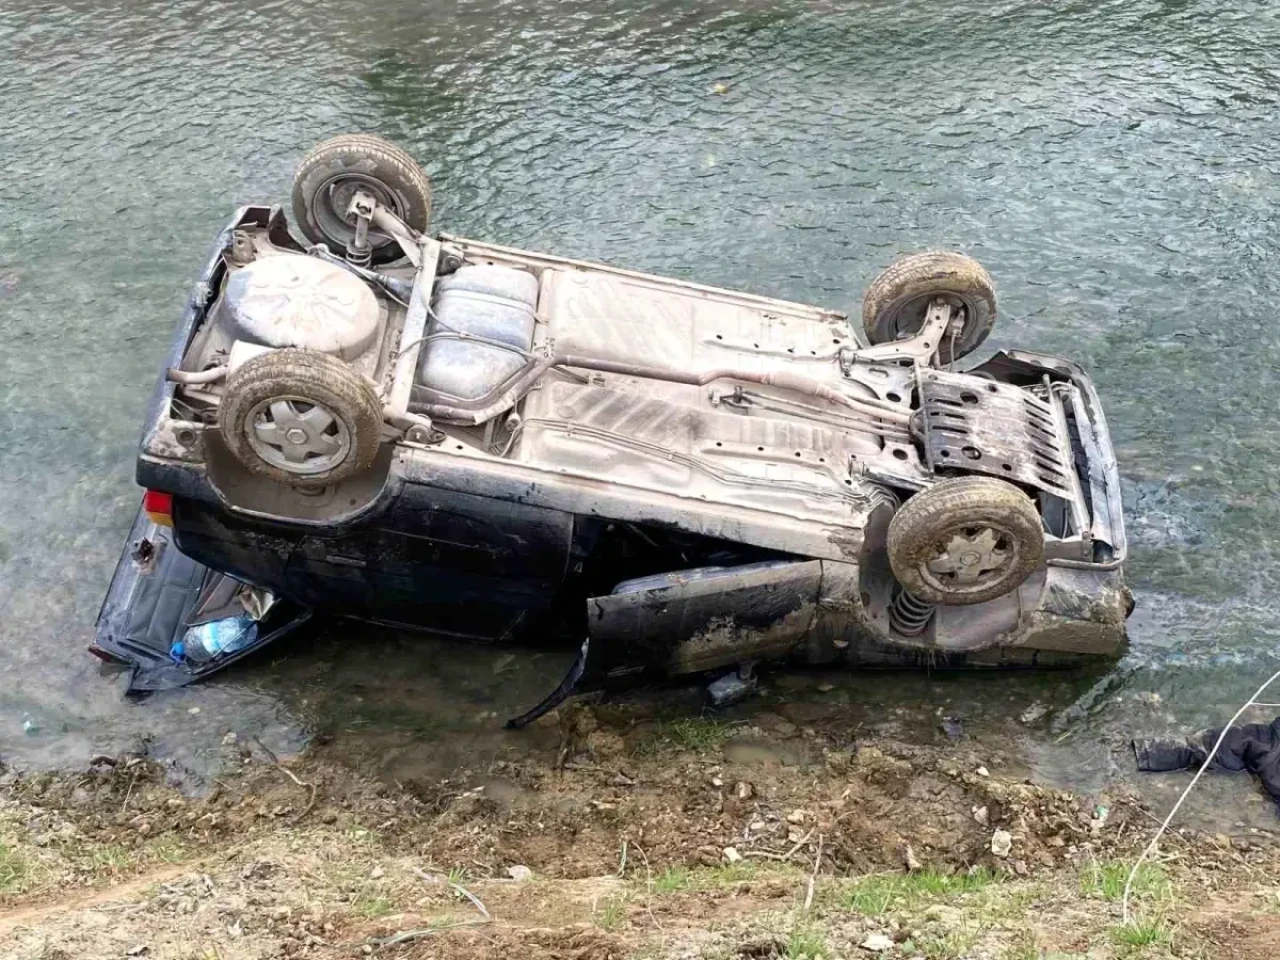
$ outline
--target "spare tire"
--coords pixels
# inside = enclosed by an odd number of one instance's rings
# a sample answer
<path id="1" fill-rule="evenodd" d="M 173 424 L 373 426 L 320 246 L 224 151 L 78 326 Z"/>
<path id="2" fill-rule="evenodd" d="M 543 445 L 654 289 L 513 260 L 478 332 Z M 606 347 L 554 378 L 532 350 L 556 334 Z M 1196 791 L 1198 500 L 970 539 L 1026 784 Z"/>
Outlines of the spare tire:
<path id="1" fill-rule="evenodd" d="M 294 220 L 306 237 L 314 243 L 326 243 L 336 255 L 345 256 L 355 236 L 355 220 L 347 215 L 348 206 L 357 190 L 363 190 L 412 229 L 422 233 L 428 229 L 432 203 L 430 181 L 410 154 L 383 138 L 368 134 L 344 134 L 322 142 L 308 153 L 295 174 L 292 193 Z M 403 256 L 399 244 L 387 234 L 371 228 L 368 236 L 372 263 L 389 263 Z"/>
<path id="2" fill-rule="evenodd" d="M 220 437 L 248 471 L 281 483 L 332 484 L 369 468 L 378 452 L 382 422 L 381 403 L 371 383 L 336 357 L 311 351 L 287 349 L 263 353 L 248 360 L 229 376 L 218 410 Z"/>
<path id="3" fill-rule="evenodd" d="M 943 337 L 937 352 L 938 362 L 944 365 L 969 354 L 985 340 L 994 327 L 997 305 L 993 281 L 985 269 L 974 259 L 954 251 L 929 251 L 900 258 L 874 279 L 864 296 L 863 321 L 865 334 L 871 346 L 906 338 L 921 329 L 929 304 L 936 298 L 943 297 L 960 315 L 961 325 L 953 337 L 950 333 Z"/>
<path id="4" fill-rule="evenodd" d="M 887 543 L 890 565 L 898 581 L 914 597 L 933 604 L 964 605 L 989 601 L 1016 589 L 1044 560 L 1044 529 L 1038 510 L 1030 498 L 1014 485 L 995 478 L 970 476 L 944 480 L 910 497 L 889 522 Z"/>

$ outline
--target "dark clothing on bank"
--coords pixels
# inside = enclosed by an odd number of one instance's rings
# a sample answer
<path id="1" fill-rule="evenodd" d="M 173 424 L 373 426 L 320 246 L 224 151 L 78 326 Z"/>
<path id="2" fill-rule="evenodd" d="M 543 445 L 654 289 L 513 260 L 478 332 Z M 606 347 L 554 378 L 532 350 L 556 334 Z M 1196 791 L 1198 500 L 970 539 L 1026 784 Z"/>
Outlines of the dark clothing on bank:
<path id="1" fill-rule="evenodd" d="M 1229 727 L 1210 768 L 1236 772 L 1244 770 L 1260 778 L 1263 788 L 1280 805 L 1280 717 L 1269 724 L 1256 723 Z M 1185 740 L 1161 739 L 1134 740 L 1133 745 L 1139 770 L 1155 772 L 1200 768 L 1223 730 L 1219 729 L 1198 733 Z"/>

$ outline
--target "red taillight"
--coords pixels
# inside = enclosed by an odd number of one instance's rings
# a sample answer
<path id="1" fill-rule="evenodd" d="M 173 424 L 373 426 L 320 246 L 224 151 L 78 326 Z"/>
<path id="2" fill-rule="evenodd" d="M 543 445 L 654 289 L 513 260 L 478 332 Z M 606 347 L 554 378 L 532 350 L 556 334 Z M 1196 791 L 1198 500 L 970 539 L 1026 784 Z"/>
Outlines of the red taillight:
<path id="1" fill-rule="evenodd" d="M 144 493 L 143 504 L 143 509 L 154 523 L 161 526 L 172 527 L 173 523 L 172 513 L 173 507 L 173 498 L 171 494 L 152 490 L 148 490 Z"/>

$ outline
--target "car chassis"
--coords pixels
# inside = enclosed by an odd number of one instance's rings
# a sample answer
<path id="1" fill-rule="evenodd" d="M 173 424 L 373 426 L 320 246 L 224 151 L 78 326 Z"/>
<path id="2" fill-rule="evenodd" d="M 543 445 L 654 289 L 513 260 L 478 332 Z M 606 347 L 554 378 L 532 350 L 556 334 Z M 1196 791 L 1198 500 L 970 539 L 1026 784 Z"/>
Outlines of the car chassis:
<path id="1" fill-rule="evenodd" d="M 869 290 L 863 314 L 871 345 L 860 344 L 842 313 L 425 231 L 429 192 L 399 171 L 407 156 L 373 137 L 331 140 L 303 165 L 294 199 L 295 223 L 312 243 L 299 243 L 278 207 L 245 206 L 221 233 L 184 314 L 148 410 L 136 477 L 147 493 L 99 616 L 94 653 L 132 666 L 132 690 L 178 686 L 222 668 L 319 614 L 352 617 L 477 640 L 504 641 L 551 623 L 583 642 L 563 685 L 517 723 L 527 722 L 574 692 L 650 675 L 713 674 L 712 698 L 725 703 L 751 688 L 753 664 L 774 660 L 861 665 L 1059 666 L 1120 652 L 1132 601 L 1120 574 L 1126 550 L 1117 468 L 1097 392 L 1077 364 L 1032 352 L 1005 350 L 962 372 L 954 364 L 989 333 L 996 302 L 986 271 L 956 253 L 927 253 L 890 268 Z M 191 630 L 246 617 L 254 623 L 249 640 L 191 655 Z"/>

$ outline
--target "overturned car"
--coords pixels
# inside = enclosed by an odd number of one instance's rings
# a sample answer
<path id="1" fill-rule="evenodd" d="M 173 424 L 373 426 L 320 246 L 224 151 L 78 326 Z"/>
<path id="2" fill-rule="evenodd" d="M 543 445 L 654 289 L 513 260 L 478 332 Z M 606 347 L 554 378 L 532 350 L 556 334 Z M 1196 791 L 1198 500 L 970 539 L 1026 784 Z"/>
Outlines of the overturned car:
<path id="1" fill-rule="evenodd" d="M 316 615 L 348 616 L 478 640 L 505 640 L 553 620 L 582 641 L 582 652 L 559 694 L 641 672 L 721 673 L 719 696 L 745 684 L 752 663 L 775 659 L 862 664 L 1060 665 L 1119 652 L 1131 602 L 1120 572 L 1126 549 L 1116 463 L 1096 391 L 1073 362 L 1011 350 L 961 372 L 956 364 L 984 341 L 997 317 L 993 284 L 981 265 L 955 252 L 925 252 L 893 263 L 865 292 L 862 343 L 842 313 L 428 232 L 431 188 L 410 155 L 377 137 L 353 135 L 321 143 L 300 166 L 292 196 L 294 236 L 279 207 L 244 207 L 221 233 L 185 314 L 150 406 L 136 471 L 145 499 L 99 617 L 94 653 L 132 665 L 135 690 L 180 685 L 224 666 Z"/>

